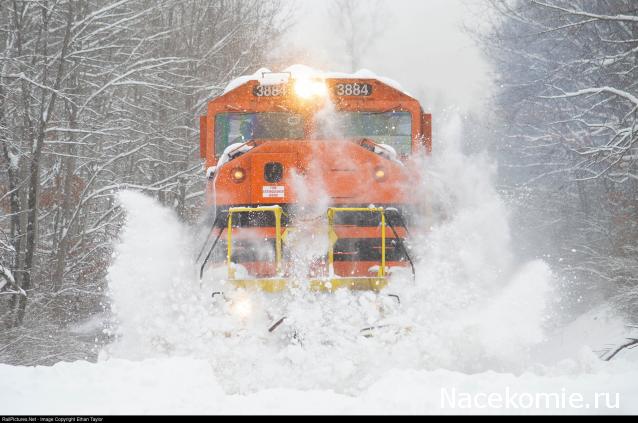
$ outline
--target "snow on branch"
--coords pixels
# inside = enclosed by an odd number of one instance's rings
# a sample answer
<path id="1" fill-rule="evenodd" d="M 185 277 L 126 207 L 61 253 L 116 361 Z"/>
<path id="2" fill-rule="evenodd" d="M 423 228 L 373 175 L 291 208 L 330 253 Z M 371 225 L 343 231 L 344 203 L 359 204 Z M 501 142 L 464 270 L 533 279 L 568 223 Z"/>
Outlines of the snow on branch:
<path id="1" fill-rule="evenodd" d="M 29 78 L 22 72 L 18 74 L 0 74 L 0 77 L 5 78 L 22 80 L 28 83 L 46 91 L 49 91 L 64 99 L 70 103 L 75 105 L 71 99 L 59 90 L 39 83 Z"/>
<path id="2" fill-rule="evenodd" d="M 11 271 L 7 268 L 1 265 L 0 266 L 0 295 L 12 294 L 16 294 L 21 295 L 25 297 L 27 296 L 26 292 L 16 284 L 15 279 Z"/>
<path id="3" fill-rule="evenodd" d="M 620 90 L 612 87 L 604 86 L 606 87 L 589 88 L 554 96 L 540 96 L 540 98 L 547 99 L 561 99 L 591 94 L 599 94 L 604 92 L 612 94 L 624 98 L 629 101 L 638 106 L 638 98 L 632 94 L 626 91 Z"/>
<path id="4" fill-rule="evenodd" d="M 625 349 L 630 349 L 635 347 L 638 343 L 638 339 L 634 338 L 627 338 L 626 342 L 622 344 L 617 346 L 605 354 L 602 358 L 605 361 L 609 361 L 615 357 L 620 352 Z"/>
<path id="5" fill-rule="evenodd" d="M 592 18 L 596 20 L 600 20 L 634 22 L 638 23 L 638 16 L 621 14 L 619 15 L 608 15 L 596 14 L 578 10 L 564 8 L 562 7 L 546 3 L 535 0 L 533 0 L 533 3 L 541 6 L 571 14 L 572 15 L 585 17 Z"/>

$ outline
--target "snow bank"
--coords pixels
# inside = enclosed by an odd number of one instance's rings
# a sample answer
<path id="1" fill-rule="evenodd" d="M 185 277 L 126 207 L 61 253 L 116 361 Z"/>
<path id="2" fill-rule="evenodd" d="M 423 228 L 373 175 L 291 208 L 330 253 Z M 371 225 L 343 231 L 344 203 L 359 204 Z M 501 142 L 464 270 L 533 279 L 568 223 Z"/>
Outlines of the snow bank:
<path id="1" fill-rule="evenodd" d="M 518 376 L 489 372 L 471 375 L 445 370 L 426 371 L 396 370 L 389 372 L 356 396 L 340 394 L 330 390 L 267 389 L 246 395 L 228 395 L 218 383 L 212 367 L 204 360 L 172 358 L 139 361 L 115 360 L 94 364 L 85 362 L 59 363 L 52 367 L 16 367 L 0 365 L 0 389 L 3 393 L 0 408 L 1 414 L 59 414 L 70 415 L 111 414 L 399 414 L 519 413 L 542 412 L 577 414 L 582 413 L 638 413 L 638 387 L 634 382 L 638 376 L 635 366 L 620 362 L 597 373 L 569 376 L 539 376 L 529 373 Z M 544 396 L 548 394 L 568 398 L 572 395 L 582 396 L 583 402 L 562 403 L 552 399 L 547 403 Z M 502 398 L 501 407 L 486 408 L 488 394 Z M 529 398 L 538 399 L 539 407 L 530 407 Z M 598 409 L 594 401 L 599 393 Z M 473 398 L 469 404 L 461 398 Z M 610 393 L 608 397 L 599 394 Z"/>
<path id="2" fill-rule="evenodd" d="M 206 320 L 210 303 L 210 290 L 205 290 L 198 280 L 196 267 L 193 262 L 195 254 L 192 235 L 188 229 L 180 224 L 172 211 L 158 205 L 153 199 L 135 192 L 123 192 L 119 194 L 120 203 L 127 209 L 127 220 L 114 253 L 113 262 L 108 273 L 108 290 L 113 318 L 110 325 L 117 341 L 108 347 L 104 354 L 134 359 L 153 357 L 159 354 L 169 354 L 184 349 L 195 348 L 196 340 L 204 335 L 209 324 L 215 326 Z"/>

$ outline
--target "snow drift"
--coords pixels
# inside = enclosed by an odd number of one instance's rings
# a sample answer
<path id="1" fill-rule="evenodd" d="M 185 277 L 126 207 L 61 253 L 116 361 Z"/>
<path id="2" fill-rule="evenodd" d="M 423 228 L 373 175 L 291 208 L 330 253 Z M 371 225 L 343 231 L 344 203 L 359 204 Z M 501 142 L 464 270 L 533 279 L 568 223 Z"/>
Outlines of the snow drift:
<path id="1" fill-rule="evenodd" d="M 445 370 L 390 370 L 355 396 L 342 394 L 329 390 L 299 390 L 283 388 L 266 389 L 243 395 L 227 394 L 207 361 L 174 357 L 161 359 L 149 359 L 139 362 L 115 359 L 94 364 L 85 362 L 59 363 L 52 367 L 25 368 L 0 365 L 0 385 L 4 393 L 0 405 L 1 414 L 62 414 L 66 415 L 121 414 L 337 414 L 347 413 L 364 414 L 492 413 L 523 414 L 531 411 L 574 414 L 583 413 L 637 413 L 638 408 L 635 400 L 638 390 L 633 382 L 638 375 L 635 367 L 616 365 L 576 375 L 540 375 L 528 372 L 519 376 L 489 372 L 472 375 Z M 442 400 L 442 388 L 448 392 L 463 392 L 477 397 L 475 403 L 463 408 L 450 408 L 447 397 Z M 577 407 L 555 407 L 553 398 L 545 408 L 545 397 L 538 395 L 548 393 L 568 397 L 579 393 L 584 399 Z M 596 395 L 603 392 L 620 393 L 619 408 L 594 408 Z M 478 399 L 482 393 L 492 393 L 511 400 L 502 407 L 490 409 L 485 406 L 485 400 Z M 539 409 L 528 406 L 530 400 L 520 395 L 539 399 Z M 615 405 L 616 398 L 614 394 L 610 396 L 610 405 Z M 599 405 L 605 404 L 606 397 L 601 397 Z"/>

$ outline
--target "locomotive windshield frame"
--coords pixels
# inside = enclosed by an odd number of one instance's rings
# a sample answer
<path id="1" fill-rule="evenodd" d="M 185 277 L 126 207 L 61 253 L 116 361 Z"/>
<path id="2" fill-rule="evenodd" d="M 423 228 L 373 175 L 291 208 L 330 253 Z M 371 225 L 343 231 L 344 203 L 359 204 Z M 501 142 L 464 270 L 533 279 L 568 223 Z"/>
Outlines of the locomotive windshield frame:
<path id="1" fill-rule="evenodd" d="M 334 113 L 344 112 L 377 114 L 390 113 L 394 114 L 409 113 L 411 122 L 409 148 L 406 140 L 392 138 L 391 132 L 378 142 L 395 147 L 400 158 L 404 159 L 420 151 L 427 153 L 431 151 L 431 115 L 424 113 L 418 101 L 406 94 L 376 79 L 355 79 L 329 78 L 324 80 L 307 79 L 301 84 L 292 79 L 285 83 L 277 84 L 263 84 L 256 80 L 251 80 L 229 91 L 209 103 L 207 113 L 200 120 L 200 156 L 206 159 L 206 167 L 215 166 L 226 146 L 238 142 L 247 141 L 248 136 L 241 137 L 240 124 L 236 122 L 234 127 L 223 121 L 225 116 L 237 116 L 236 120 L 250 120 L 258 113 L 287 113 L 300 116 L 304 134 L 301 138 L 295 133 L 277 134 L 277 130 L 266 131 L 251 138 L 258 140 L 266 140 L 317 139 L 316 123 L 320 114 L 327 110 Z M 344 136 L 339 139 L 366 138 L 355 132 L 354 137 Z M 403 129 L 398 137 L 407 136 Z"/>

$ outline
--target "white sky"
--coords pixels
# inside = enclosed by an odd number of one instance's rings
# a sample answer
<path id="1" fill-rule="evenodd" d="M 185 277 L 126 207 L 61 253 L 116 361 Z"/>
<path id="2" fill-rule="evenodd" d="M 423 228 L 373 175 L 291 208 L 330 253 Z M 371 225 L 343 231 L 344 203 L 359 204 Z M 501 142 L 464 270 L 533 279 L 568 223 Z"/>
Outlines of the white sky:
<path id="1" fill-rule="evenodd" d="M 462 0 L 385 0 L 386 16 L 384 33 L 362 60 L 361 67 L 396 80 L 411 94 L 421 100 L 426 110 L 441 110 L 452 107 L 464 112 L 476 111 L 489 91 L 488 67 L 469 35 L 464 32 L 462 25 L 471 26 L 480 19 L 474 15 L 477 8 L 471 8 Z M 343 45 L 331 25 L 327 13 L 328 0 L 287 0 L 297 11 L 298 24 L 294 27 L 286 42 L 286 49 L 293 51 L 296 62 L 328 71 L 350 71 Z M 359 0 L 363 4 L 370 3 L 366 0 Z"/>

